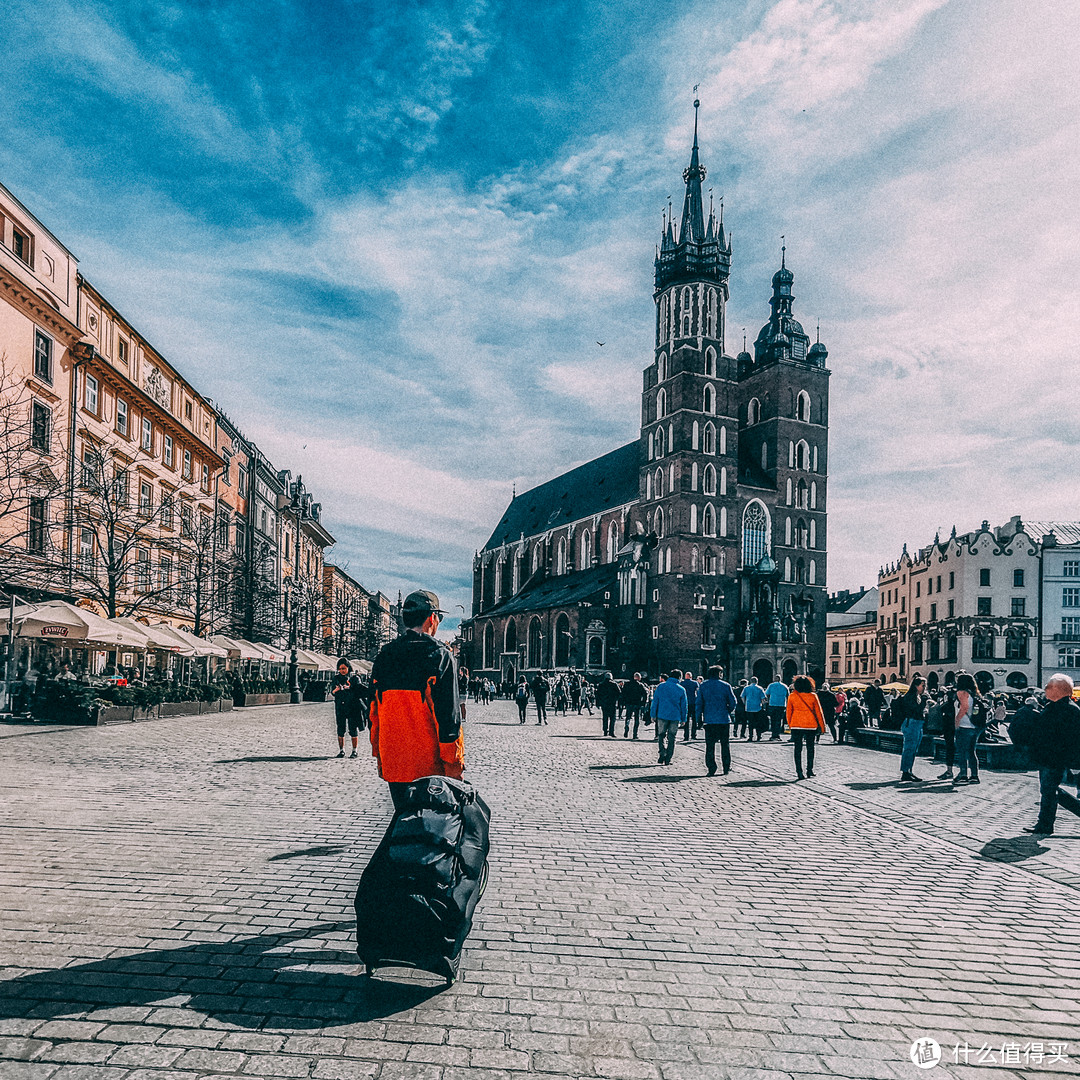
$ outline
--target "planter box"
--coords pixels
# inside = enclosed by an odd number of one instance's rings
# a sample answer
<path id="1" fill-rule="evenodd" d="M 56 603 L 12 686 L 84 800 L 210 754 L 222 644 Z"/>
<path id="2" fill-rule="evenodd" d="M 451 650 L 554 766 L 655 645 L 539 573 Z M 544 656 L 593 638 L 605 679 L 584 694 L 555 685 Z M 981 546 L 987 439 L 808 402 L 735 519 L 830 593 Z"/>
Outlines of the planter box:
<path id="1" fill-rule="evenodd" d="M 192 702 L 163 702 L 156 709 L 157 716 L 162 718 L 198 715 L 203 711 L 204 703 L 196 701 Z"/>
<path id="2" fill-rule="evenodd" d="M 291 695 L 287 693 L 270 693 L 248 694 L 243 695 L 243 701 L 238 701 L 234 696 L 234 705 L 241 707 L 248 707 L 266 705 L 277 705 L 290 703 Z"/>
<path id="3" fill-rule="evenodd" d="M 96 722 L 98 726 L 118 723 L 128 723 L 134 721 L 136 710 L 134 706 L 109 706 L 100 708 Z M 66 720 L 62 722 L 77 723 L 80 721 Z"/>

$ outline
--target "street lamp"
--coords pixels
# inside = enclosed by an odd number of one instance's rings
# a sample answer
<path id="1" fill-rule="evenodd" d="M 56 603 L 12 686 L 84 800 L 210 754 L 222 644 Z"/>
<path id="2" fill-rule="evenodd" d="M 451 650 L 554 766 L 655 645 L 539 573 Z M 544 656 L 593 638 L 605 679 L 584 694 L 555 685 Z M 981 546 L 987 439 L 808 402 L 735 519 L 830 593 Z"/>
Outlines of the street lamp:
<path id="1" fill-rule="evenodd" d="M 301 700 L 301 693 L 298 682 L 298 662 L 297 649 L 298 627 L 298 612 L 300 593 L 294 580 L 290 583 L 288 595 L 290 602 L 290 649 L 289 682 L 290 704 L 298 704 Z"/>

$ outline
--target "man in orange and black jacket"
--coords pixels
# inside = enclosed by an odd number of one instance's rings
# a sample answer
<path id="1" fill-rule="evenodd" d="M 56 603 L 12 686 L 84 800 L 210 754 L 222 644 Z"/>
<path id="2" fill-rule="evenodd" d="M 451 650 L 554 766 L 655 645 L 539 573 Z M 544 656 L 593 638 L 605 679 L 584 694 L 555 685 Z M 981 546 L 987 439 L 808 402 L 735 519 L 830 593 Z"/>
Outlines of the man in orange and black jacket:
<path id="1" fill-rule="evenodd" d="M 404 601 L 402 615 L 405 632 L 382 649 L 373 664 L 371 689 L 370 734 L 373 755 L 377 760 L 380 776 L 387 781 L 396 809 L 409 783 L 423 777 L 437 775 L 461 778 L 464 762 L 461 722 L 465 711 L 460 702 L 453 654 L 433 637 L 443 616 L 437 595 L 424 589 L 411 593 Z"/>

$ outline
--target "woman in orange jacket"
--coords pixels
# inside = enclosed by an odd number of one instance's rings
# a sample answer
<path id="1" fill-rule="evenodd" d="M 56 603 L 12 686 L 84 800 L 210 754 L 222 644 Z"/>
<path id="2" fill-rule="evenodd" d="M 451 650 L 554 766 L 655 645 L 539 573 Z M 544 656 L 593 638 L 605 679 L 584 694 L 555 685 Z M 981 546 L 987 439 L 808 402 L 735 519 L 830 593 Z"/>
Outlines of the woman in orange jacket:
<path id="1" fill-rule="evenodd" d="M 813 777 L 815 743 L 818 736 L 826 731 L 826 724 L 820 702 L 815 693 L 815 683 L 809 676 L 797 676 L 794 681 L 793 692 L 789 695 L 786 708 L 786 717 L 792 736 L 797 779 L 802 781 L 806 776 Z M 802 751 L 804 744 L 806 748 L 806 774 L 804 775 L 802 764 Z"/>

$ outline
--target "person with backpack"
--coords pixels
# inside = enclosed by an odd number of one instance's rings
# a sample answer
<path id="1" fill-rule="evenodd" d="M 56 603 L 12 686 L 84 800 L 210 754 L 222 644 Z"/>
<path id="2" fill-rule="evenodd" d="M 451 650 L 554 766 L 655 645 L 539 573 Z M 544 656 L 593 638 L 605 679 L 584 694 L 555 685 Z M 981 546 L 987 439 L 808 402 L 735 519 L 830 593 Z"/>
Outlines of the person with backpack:
<path id="1" fill-rule="evenodd" d="M 546 707 L 550 684 L 542 671 L 538 671 L 531 684 L 531 689 L 536 707 L 538 719 L 536 725 L 547 724 Z"/>
<path id="2" fill-rule="evenodd" d="M 976 749 L 978 736 L 988 721 L 988 708 L 979 695 L 974 678 L 965 672 L 958 675 L 956 681 L 956 708 L 954 722 L 956 753 L 958 760 L 958 772 L 953 784 L 980 784 L 979 765 Z"/>
<path id="3" fill-rule="evenodd" d="M 523 726 L 526 722 L 526 714 L 530 691 L 525 676 L 520 675 L 518 681 L 516 688 L 514 692 L 514 700 L 517 706 L 519 714 L 519 723 Z"/>
<path id="4" fill-rule="evenodd" d="M 605 737 L 615 737 L 616 711 L 620 698 L 619 687 L 610 672 L 606 672 L 596 689 L 596 701 L 601 711 L 603 724 L 603 733 Z"/>

